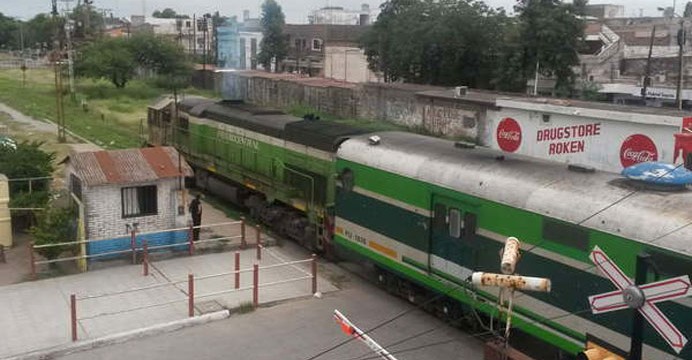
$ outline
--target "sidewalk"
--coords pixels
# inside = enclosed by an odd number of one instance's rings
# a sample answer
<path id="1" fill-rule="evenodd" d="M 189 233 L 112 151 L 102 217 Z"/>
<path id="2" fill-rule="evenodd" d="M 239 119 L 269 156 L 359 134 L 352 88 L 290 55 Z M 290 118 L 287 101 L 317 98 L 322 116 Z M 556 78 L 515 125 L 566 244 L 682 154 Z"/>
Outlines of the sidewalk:
<path id="1" fill-rule="evenodd" d="M 166 286 L 111 296 L 96 297 L 77 301 L 78 333 L 79 340 L 99 337 L 180 319 L 188 317 L 187 275 L 192 272 L 196 277 L 233 271 L 234 263 L 234 252 L 226 252 L 152 262 L 149 276 L 142 276 L 142 265 L 129 265 L 94 271 L 76 275 L 0 287 L 0 358 L 65 344 L 71 342 L 70 323 L 70 295 L 75 293 L 78 299 L 159 284 L 170 284 Z M 259 304 L 263 304 L 311 295 L 310 262 L 293 265 L 261 269 L 259 273 Z M 234 289 L 234 274 L 204 279 L 195 279 L 195 315 L 225 309 L 252 302 L 252 272 L 241 273 L 240 291 L 218 295 L 212 293 Z M 262 254 L 260 267 L 309 258 L 309 254 L 290 245 L 284 247 L 268 247 Z M 256 249 L 251 247 L 241 252 L 241 270 L 251 268 L 256 261 Z M 318 272 L 318 292 L 330 292 L 338 289 L 322 277 Z M 136 311 L 127 311 L 134 308 L 144 308 Z M 283 281 L 304 278 L 296 281 L 288 282 Z M 262 287 L 270 282 L 275 285 Z"/>

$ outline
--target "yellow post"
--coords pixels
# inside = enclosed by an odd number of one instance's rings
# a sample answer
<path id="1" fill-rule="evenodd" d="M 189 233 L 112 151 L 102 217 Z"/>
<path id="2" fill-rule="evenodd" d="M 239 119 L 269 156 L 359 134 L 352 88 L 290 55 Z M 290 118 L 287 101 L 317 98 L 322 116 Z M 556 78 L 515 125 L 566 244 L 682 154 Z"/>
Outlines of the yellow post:
<path id="1" fill-rule="evenodd" d="M 7 176 L 0 174 L 0 245 L 4 245 L 5 248 L 11 248 L 13 244 L 12 233 L 11 216 L 9 208 L 9 188 Z"/>

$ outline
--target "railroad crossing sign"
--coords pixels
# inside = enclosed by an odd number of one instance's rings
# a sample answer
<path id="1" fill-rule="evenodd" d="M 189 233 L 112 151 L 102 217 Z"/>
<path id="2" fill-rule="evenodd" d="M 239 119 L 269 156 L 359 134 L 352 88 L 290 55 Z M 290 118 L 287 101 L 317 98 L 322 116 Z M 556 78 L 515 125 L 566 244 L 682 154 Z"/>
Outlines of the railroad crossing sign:
<path id="1" fill-rule="evenodd" d="M 681 352 L 688 340 L 684 336 L 660 310 L 654 304 L 660 302 L 692 295 L 692 285 L 687 275 L 642 285 L 636 285 L 632 279 L 626 276 L 623 272 L 597 245 L 589 256 L 603 274 L 616 286 L 619 290 L 591 296 L 588 298 L 593 314 L 598 314 L 628 308 L 636 309 L 643 316 L 677 353 Z"/>

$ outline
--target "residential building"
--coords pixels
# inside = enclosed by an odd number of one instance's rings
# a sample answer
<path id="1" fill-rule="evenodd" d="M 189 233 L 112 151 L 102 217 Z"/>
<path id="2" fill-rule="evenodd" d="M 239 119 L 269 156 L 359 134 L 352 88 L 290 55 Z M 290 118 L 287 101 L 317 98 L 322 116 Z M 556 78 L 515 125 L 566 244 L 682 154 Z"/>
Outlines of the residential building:
<path id="1" fill-rule="evenodd" d="M 217 28 L 217 51 L 219 55 L 217 67 L 221 69 L 234 69 L 241 70 L 262 68 L 257 62 L 257 55 L 259 52 L 262 35 L 262 31 L 259 18 L 250 18 L 250 14 L 248 10 L 244 10 L 242 22 L 238 22 L 237 18 L 233 17 L 227 20 Z"/>
<path id="2" fill-rule="evenodd" d="M 305 24 L 307 25 L 286 25 L 283 29 L 289 40 L 289 49 L 287 58 L 282 61 L 281 65 L 284 71 L 311 76 L 318 76 L 350 82 L 358 82 L 377 81 L 377 76 L 368 69 L 367 60 L 362 49 L 359 48 L 359 39 L 368 26 L 354 25 Z"/>
<path id="3" fill-rule="evenodd" d="M 169 39 L 176 42 L 182 46 L 188 54 L 204 56 L 213 53 L 214 35 L 214 29 L 212 17 L 198 17 L 193 15 L 193 18 L 166 19 L 140 16 L 142 15 L 131 15 L 129 28 L 132 33 L 143 32 L 152 33 L 157 36 Z"/>

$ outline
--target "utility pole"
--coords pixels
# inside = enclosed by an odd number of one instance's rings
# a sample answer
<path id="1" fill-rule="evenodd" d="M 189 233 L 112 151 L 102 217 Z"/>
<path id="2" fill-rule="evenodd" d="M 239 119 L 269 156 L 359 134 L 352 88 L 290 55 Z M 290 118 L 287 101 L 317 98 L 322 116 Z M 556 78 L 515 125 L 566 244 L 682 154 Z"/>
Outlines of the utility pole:
<path id="1" fill-rule="evenodd" d="M 65 142 L 64 115 L 62 92 L 62 70 L 61 66 L 62 50 L 62 44 L 60 34 L 60 25 L 58 17 L 59 13 L 58 14 L 57 0 L 52 0 L 52 17 L 54 29 L 54 33 L 53 50 L 51 55 L 51 59 L 54 63 L 55 79 L 56 105 L 56 120 L 58 127 L 58 142 Z"/>
<path id="2" fill-rule="evenodd" d="M 682 96 L 683 74 L 683 61 L 684 47 L 686 40 L 686 31 L 684 27 L 684 19 L 680 19 L 680 28 L 678 32 L 677 40 L 679 48 L 679 65 L 678 82 L 676 92 L 676 102 L 678 110 L 682 110 Z"/>
<path id="3" fill-rule="evenodd" d="M 646 99 L 647 89 L 650 83 L 650 71 L 652 54 L 652 50 L 655 38 L 655 32 L 656 28 L 653 26 L 650 39 L 650 43 L 647 61 L 645 69 L 644 80 L 643 86 L 641 90 L 641 94 L 644 101 L 644 105 L 646 105 Z"/>

